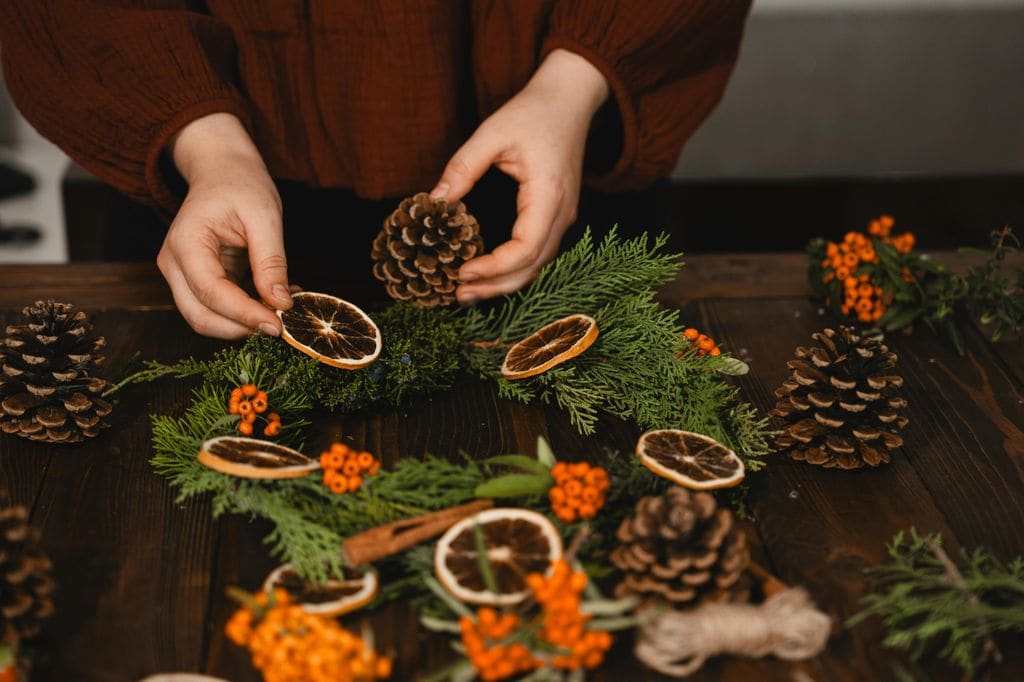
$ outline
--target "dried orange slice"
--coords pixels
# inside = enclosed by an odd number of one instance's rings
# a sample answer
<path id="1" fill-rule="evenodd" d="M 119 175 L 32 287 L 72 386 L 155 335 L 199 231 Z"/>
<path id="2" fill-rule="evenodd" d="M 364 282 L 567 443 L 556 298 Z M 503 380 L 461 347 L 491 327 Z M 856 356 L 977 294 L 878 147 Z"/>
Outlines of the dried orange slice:
<path id="1" fill-rule="evenodd" d="M 382 341 L 379 329 L 369 316 L 356 306 L 344 300 L 325 294 L 309 292 L 297 292 L 292 295 L 293 307 L 286 311 L 276 311 L 282 322 L 282 338 L 293 347 L 325 364 L 345 369 L 357 369 L 373 362 L 380 354 Z"/>
<path id="2" fill-rule="evenodd" d="M 596 321 L 587 315 L 574 314 L 549 324 L 512 346 L 507 353 L 500 372 L 506 379 L 513 380 L 535 376 L 579 355 L 592 345 L 597 338 L 599 333 Z"/>
<path id="3" fill-rule="evenodd" d="M 306 612 L 330 617 L 338 616 L 355 610 L 369 603 L 376 596 L 378 589 L 378 578 L 375 571 L 356 572 L 353 568 L 352 577 L 341 580 L 329 580 L 325 583 L 315 584 L 301 578 L 290 562 L 280 566 L 270 573 L 265 580 L 263 588 L 268 592 L 275 588 L 280 588 L 285 590 L 294 603 L 301 605 Z"/>
<path id="4" fill-rule="evenodd" d="M 474 604 L 510 605 L 521 601 L 530 593 L 524 580 L 529 573 L 549 573 L 553 563 L 562 556 L 562 541 L 555 528 L 547 518 L 536 512 L 515 508 L 493 508 L 464 519 L 452 526 L 437 543 L 434 560 L 436 576 L 449 592 L 461 601 Z M 491 591 L 482 572 L 476 535 L 478 527 L 482 535 L 487 559 L 498 591 Z"/>
<path id="5" fill-rule="evenodd" d="M 645 432 L 637 442 L 637 453 L 644 465 L 658 475 L 690 489 L 703 490 L 735 486 L 743 480 L 745 473 L 744 463 L 735 453 L 711 438 L 697 433 L 671 429 Z"/>
<path id="6" fill-rule="evenodd" d="M 222 436 L 205 441 L 201 446 L 197 459 L 209 468 L 238 477 L 260 479 L 281 479 L 302 477 L 320 468 L 320 463 L 293 449 L 271 442 L 250 438 L 231 436 Z"/>

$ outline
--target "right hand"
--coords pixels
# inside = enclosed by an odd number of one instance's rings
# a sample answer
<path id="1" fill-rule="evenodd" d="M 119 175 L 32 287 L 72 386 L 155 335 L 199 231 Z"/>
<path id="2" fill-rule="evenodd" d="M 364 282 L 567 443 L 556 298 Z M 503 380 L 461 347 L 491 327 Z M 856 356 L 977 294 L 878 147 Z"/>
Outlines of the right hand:
<path id="1" fill-rule="evenodd" d="M 238 338 L 256 332 L 279 336 L 281 324 L 273 309 L 288 309 L 292 305 L 283 240 L 282 209 L 279 195 L 256 148 L 239 120 L 230 114 L 219 113 L 200 118 L 185 126 L 171 142 L 170 152 L 177 167 L 189 185 L 188 193 L 169 229 L 157 259 L 157 265 L 170 286 L 177 307 L 191 327 L 200 334 L 225 339 Z M 252 299 L 237 284 L 250 266 L 255 286 L 263 302 Z"/>

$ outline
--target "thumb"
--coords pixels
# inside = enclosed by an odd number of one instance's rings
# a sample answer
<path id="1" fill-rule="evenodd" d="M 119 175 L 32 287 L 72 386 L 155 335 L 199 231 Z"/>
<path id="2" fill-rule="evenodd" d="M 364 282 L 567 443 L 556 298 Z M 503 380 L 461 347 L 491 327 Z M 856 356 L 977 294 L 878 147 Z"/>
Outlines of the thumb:
<path id="1" fill-rule="evenodd" d="M 283 238 L 283 231 L 280 212 L 276 211 L 248 222 L 247 227 L 248 249 L 251 269 L 255 286 L 262 299 L 268 304 L 279 309 L 291 308 L 292 301 L 288 283 L 286 259 Z"/>
<path id="2" fill-rule="evenodd" d="M 439 181 L 429 195 L 434 199 L 446 199 L 450 201 L 458 201 L 470 191 L 476 182 L 490 167 L 502 150 L 500 138 L 479 128 L 456 152 L 446 166 Z"/>

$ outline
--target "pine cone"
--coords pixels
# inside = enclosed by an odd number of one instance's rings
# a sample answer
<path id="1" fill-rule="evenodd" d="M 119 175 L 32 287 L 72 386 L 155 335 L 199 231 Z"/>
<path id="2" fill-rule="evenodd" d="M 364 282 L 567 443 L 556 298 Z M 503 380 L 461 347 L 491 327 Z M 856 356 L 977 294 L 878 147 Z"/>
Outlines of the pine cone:
<path id="1" fill-rule="evenodd" d="M 4 506 L 0 511 L 0 617 L 3 623 L 2 630 L 5 636 L 13 635 L 18 639 L 28 639 L 38 634 L 45 619 L 52 615 L 54 608 L 52 600 L 55 584 L 51 576 L 52 565 L 49 559 L 37 549 L 38 533 L 28 526 L 28 512 L 24 506 Z"/>
<path id="2" fill-rule="evenodd" d="M 445 200 L 433 201 L 426 192 L 402 200 L 397 209 L 386 219 L 380 232 L 374 240 L 371 254 L 374 276 L 383 282 L 389 295 L 397 300 L 408 301 L 426 307 L 446 305 L 455 301 L 454 293 L 458 282 L 458 269 L 464 262 L 477 256 L 484 250 L 477 220 L 467 212 L 461 201 L 450 208 Z"/>
<path id="3" fill-rule="evenodd" d="M 97 354 L 105 345 L 104 338 L 95 336 L 84 312 L 76 311 L 71 304 L 37 301 L 22 311 L 28 322 L 20 326 L 11 325 L 6 328 L 6 337 L 0 344 L 0 430 L 39 441 L 67 443 L 77 442 L 96 435 L 101 427 L 108 426 L 101 419 L 111 411 L 111 404 L 99 396 L 110 384 L 106 380 L 95 376 L 97 366 L 104 359 Z"/>
<path id="4" fill-rule="evenodd" d="M 737 527 L 731 510 L 717 507 L 714 497 L 706 492 L 693 492 L 674 485 L 664 495 L 644 497 L 637 503 L 635 515 L 622 521 L 616 535 L 619 545 L 611 554 L 611 562 L 626 574 L 614 590 L 618 598 L 639 594 L 650 603 L 666 602 L 676 608 L 707 601 L 746 601 L 749 597 L 748 581 L 740 579 L 749 562 L 749 551 L 744 533 Z"/>
<path id="5" fill-rule="evenodd" d="M 788 451 L 792 458 L 827 467 L 858 468 L 866 464 L 874 466 L 891 461 L 890 451 L 902 446 L 903 440 L 897 432 L 906 426 L 908 419 L 899 413 L 908 403 L 897 394 L 904 381 L 892 373 L 897 357 L 887 346 L 874 339 L 858 336 L 851 327 L 841 327 L 839 332 L 829 329 L 811 335 L 821 346 L 796 349 L 796 359 L 787 363 L 793 374 L 775 393 L 779 400 L 771 414 L 784 431 L 774 439 L 777 446 Z"/>

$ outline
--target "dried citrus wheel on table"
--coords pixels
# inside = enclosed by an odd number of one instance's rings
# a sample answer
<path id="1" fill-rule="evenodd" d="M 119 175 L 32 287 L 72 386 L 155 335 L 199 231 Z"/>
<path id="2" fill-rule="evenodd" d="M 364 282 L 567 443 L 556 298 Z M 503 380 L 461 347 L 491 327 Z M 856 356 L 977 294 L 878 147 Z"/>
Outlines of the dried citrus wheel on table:
<path id="1" fill-rule="evenodd" d="M 276 588 L 284 589 L 294 603 L 299 604 L 308 613 L 332 617 L 351 612 L 369 603 L 376 596 L 378 589 L 378 580 L 376 572 L 347 569 L 349 577 L 342 580 L 330 580 L 321 584 L 315 584 L 302 578 L 295 570 L 292 564 L 287 563 L 280 566 L 268 575 L 263 585 L 264 591 L 269 592 Z"/>
<path id="2" fill-rule="evenodd" d="M 637 442 L 637 453 L 644 465 L 655 473 L 687 488 L 701 490 L 730 487 L 741 483 L 746 470 L 741 459 L 732 451 L 711 438 L 697 433 L 671 429 L 645 432 Z"/>
<path id="3" fill-rule="evenodd" d="M 293 449 L 267 441 L 243 437 L 224 436 L 207 440 L 201 445 L 198 460 L 207 467 L 228 474 L 244 478 L 267 479 L 281 479 L 302 477 L 320 468 L 320 463 Z"/>
<path id="4" fill-rule="evenodd" d="M 282 338 L 293 347 L 325 364 L 345 369 L 357 369 L 373 362 L 380 355 L 382 339 L 379 329 L 369 316 L 356 306 L 344 300 L 325 294 L 309 292 L 299 292 L 292 295 L 293 307 L 286 311 L 276 311 L 282 323 Z"/>
<path id="5" fill-rule="evenodd" d="M 574 314 L 549 324 L 514 345 L 509 349 L 501 369 L 501 374 L 507 379 L 513 380 L 535 376 L 579 355 L 592 345 L 597 338 L 599 331 L 596 321 L 587 315 Z"/>
<path id="6" fill-rule="evenodd" d="M 467 603 L 493 605 L 507 605 L 519 603 L 530 593 L 524 579 L 531 573 L 549 573 L 554 562 L 562 556 L 562 541 L 552 523 L 543 515 L 529 510 L 512 508 L 497 508 L 484 511 L 455 523 L 438 541 L 435 552 L 435 572 L 438 579 L 453 596 Z M 496 592 L 488 588 L 478 547 L 478 533 L 480 534 L 490 572 L 494 580 Z"/>

